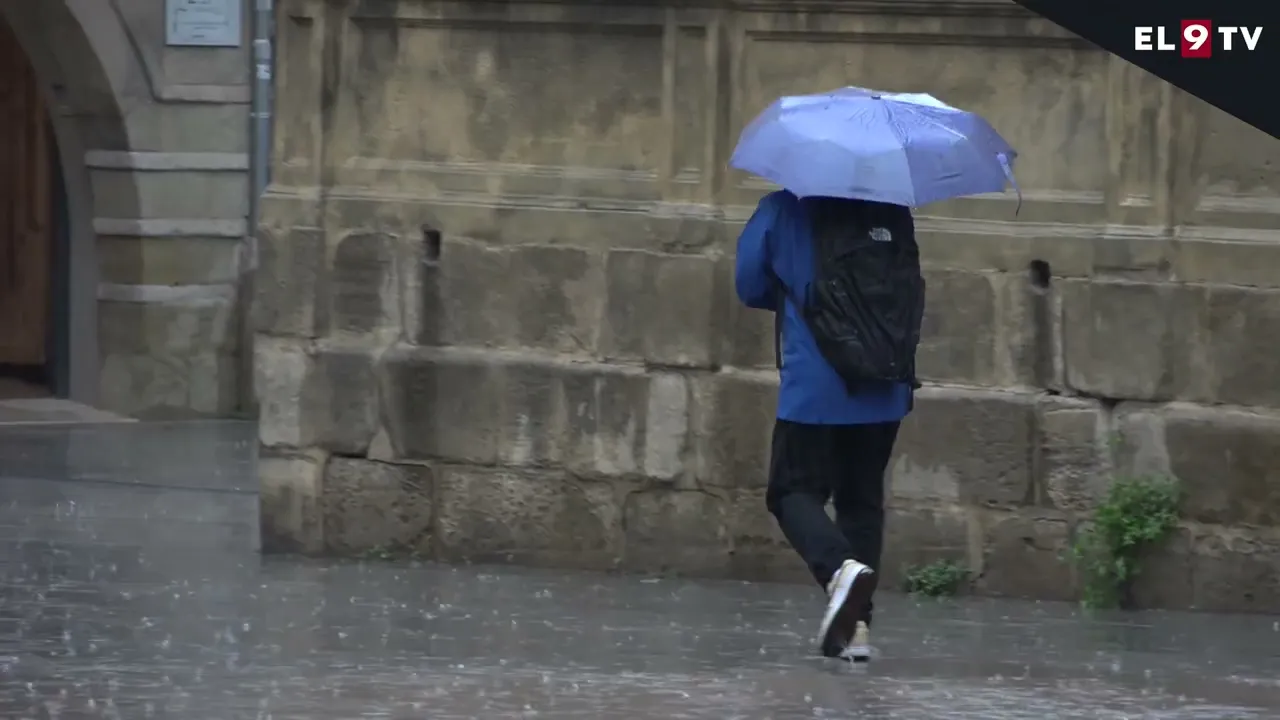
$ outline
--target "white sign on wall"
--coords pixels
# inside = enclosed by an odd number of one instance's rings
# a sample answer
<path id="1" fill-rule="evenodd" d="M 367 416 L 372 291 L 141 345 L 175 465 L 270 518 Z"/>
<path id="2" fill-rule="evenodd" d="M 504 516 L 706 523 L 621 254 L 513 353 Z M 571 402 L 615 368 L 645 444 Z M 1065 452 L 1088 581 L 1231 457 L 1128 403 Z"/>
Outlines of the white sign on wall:
<path id="1" fill-rule="evenodd" d="M 166 0 L 166 44 L 170 46 L 239 47 L 242 41 L 242 27 L 241 16 L 242 0 Z"/>

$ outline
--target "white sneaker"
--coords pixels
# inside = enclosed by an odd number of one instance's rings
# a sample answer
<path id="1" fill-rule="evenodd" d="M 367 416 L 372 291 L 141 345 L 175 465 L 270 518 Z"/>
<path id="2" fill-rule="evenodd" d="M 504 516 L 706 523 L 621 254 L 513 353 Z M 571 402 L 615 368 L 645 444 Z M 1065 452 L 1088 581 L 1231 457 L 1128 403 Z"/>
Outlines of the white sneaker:
<path id="1" fill-rule="evenodd" d="M 826 657 L 840 657 L 854 638 L 860 617 L 867 606 L 876 587 L 878 577 L 870 568 L 854 560 L 846 560 L 828 585 L 829 602 L 822 623 L 818 639 L 821 654 Z"/>
<path id="2" fill-rule="evenodd" d="M 869 661 L 872 653 L 869 641 L 869 628 L 865 622 L 860 621 L 856 623 L 856 628 L 852 639 L 841 655 L 845 659 L 856 663 Z"/>

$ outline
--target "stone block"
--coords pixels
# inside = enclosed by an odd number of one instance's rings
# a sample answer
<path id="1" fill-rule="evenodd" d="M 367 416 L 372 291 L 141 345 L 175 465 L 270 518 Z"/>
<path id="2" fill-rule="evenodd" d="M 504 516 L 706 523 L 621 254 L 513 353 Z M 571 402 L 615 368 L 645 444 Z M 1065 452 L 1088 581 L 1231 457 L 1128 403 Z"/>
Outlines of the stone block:
<path id="1" fill-rule="evenodd" d="M 888 508 L 886 512 L 885 541 L 879 569 L 883 588 L 901 588 L 911 568 L 942 560 L 951 561 L 972 567 L 975 574 L 980 570 L 981 552 L 971 552 L 969 513 L 960 507 L 928 508 L 901 505 Z"/>
<path id="2" fill-rule="evenodd" d="M 989 275 L 973 272 L 937 269 L 926 269 L 927 296 L 926 309 L 921 328 L 921 340 L 917 355 L 917 372 L 922 381 L 955 382 L 988 385 L 995 383 L 995 349 L 997 334 L 996 293 Z"/>
<path id="3" fill-rule="evenodd" d="M 1039 451 L 1037 496 L 1041 503 L 1065 511 L 1091 511 L 1109 490 L 1112 474 L 1108 415 L 1097 401 L 1059 397 L 1046 397 L 1039 402 L 1036 409 L 1037 444 Z"/>
<path id="4" fill-rule="evenodd" d="M 1271 613 L 1280 601 L 1280 536 L 1275 529 L 1242 528 L 1186 523 L 1159 545 L 1148 550 L 1141 559 L 1132 595 L 1135 607 L 1143 608 L 1188 609 L 1219 612 Z"/>
<path id="5" fill-rule="evenodd" d="M 99 300 L 98 307 L 99 342 L 102 354 L 146 354 L 161 358 L 174 358 L 209 352 L 234 352 L 238 346 L 235 300 L 221 296 L 212 296 L 194 301 L 145 301 Z"/>
<path id="6" fill-rule="evenodd" d="M 432 346 L 441 344 L 444 338 L 444 328 L 448 323 L 442 309 L 445 290 L 443 284 L 439 258 L 430 256 L 425 235 L 419 238 L 406 231 L 396 245 L 397 293 L 399 300 L 399 313 L 402 325 L 402 340 L 410 344 Z"/>
<path id="7" fill-rule="evenodd" d="M 1190 354 L 1187 399 L 1205 402 L 1280 408 L 1280 384 L 1274 381 L 1280 377 L 1280 354 L 1275 351 L 1273 338 L 1280 337 L 1280 292 L 1247 288 L 1212 286 L 1185 290 L 1185 294 L 1197 301 L 1196 311 L 1182 321 L 1197 328 L 1188 344 L 1178 350 Z"/>
<path id="8" fill-rule="evenodd" d="M 903 424 L 891 466 L 891 496 L 901 500 L 1006 507 L 1028 504 L 1034 498 L 1032 458 L 1034 439 L 1035 396 L 1030 394 L 944 387 L 926 387 L 917 392 L 915 409 Z"/>
<path id="9" fill-rule="evenodd" d="M 313 338 L 326 332 L 328 325 L 328 304 L 322 296 L 328 292 L 327 251 L 324 232 L 318 228 L 293 228 L 288 230 L 261 228 L 258 234 L 259 264 L 255 279 L 254 326 L 258 332 L 273 335 Z"/>
<path id="10" fill-rule="evenodd" d="M 101 282 L 119 284 L 185 285 L 190 284 L 235 284 L 239 278 L 238 262 L 241 245 L 236 239 L 209 237 L 139 237 L 99 236 L 97 246 Z"/>
<path id="11" fill-rule="evenodd" d="M 1075 570 L 1070 559 L 1072 529 L 1067 519 L 1058 514 L 1024 510 L 1016 512 L 986 511 L 983 517 L 983 572 L 978 584 L 983 592 L 994 595 L 1043 600 L 1072 600 L 1078 597 Z"/>
<path id="12" fill-rule="evenodd" d="M 378 429 L 379 413 L 374 351 L 336 344 L 304 345 L 289 339 L 260 336 L 255 346 L 255 384 L 260 410 L 260 439 L 266 447 L 319 447 L 343 454 L 364 455 Z"/>
<path id="13" fill-rule="evenodd" d="M 163 172 L 138 172 L 131 169 L 111 169 L 95 168 L 90 171 L 90 180 L 95 206 L 108 217 L 129 217 L 181 219 L 189 218 L 243 220 L 248 214 L 249 174 L 243 171 L 173 169 Z M 131 215 L 115 214 L 122 211 L 131 212 Z"/>
<path id="14" fill-rule="evenodd" d="M 224 417 L 245 409 L 241 396 L 242 390 L 239 379 L 247 370 L 244 360 L 236 355 L 210 352 L 193 355 L 188 362 L 190 373 L 187 378 L 185 407 L 197 415 L 219 417 Z"/>
<path id="15" fill-rule="evenodd" d="M 471 464 L 491 465 L 498 463 L 507 425 L 528 427 L 528 421 L 506 414 L 506 364 L 484 355 L 462 356 L 396 348 L 385 354 L 379 372 L 379 393 L 386 401 L 385 419 L 394 459 L 438 459 Z"/>
<path id="16" fill-rule="evenodd" d="M 388 399 L 388 432 L 396 457 L 415 459 L 437 458 L 462 463 L 532 467 L 560 465 L 579 475 L 616 477 L 631 476 L 670 480 L 684 473 L 688 428 L 688 392 L 685 379 L 678 374 L 646 373 L 638 369 L 491 353 L 449 350 L 414 350 L 401 348 L 388 355 L 381 378 L 383 396 Z"/>
<path id="17" fill-rule="evenodd" d="M 239 365 L 236 356 L 239 347 L 234 304 L 230 301 L 189 303 L 135 302 L 100 300 L 98 304 L 100 350 L 102 358 L 99 403 L 104 409 L 135 416 L 186 414 L 224 415 L 234 411 L 238 404 L 237 388 Z"/>
<path id="18" fill-rule="evenodd" d="M 1196 609 L 1225 612 L 1273 613 L 1280 604 L 1280 532 L 1273 528 L 1261 531 L 1255 528 L 1231 528 L 1204 526 L 1193 532 L 1190 562 L 1192 591 L 1190 606 Z M 1159 607 L 1181 607 L 1174 597 Z"/>
<path id="19" fill-rule="evenodd" d="M 662 365 L 704 367 L 712 365 L 719 323 L 713 310 L 718 304 L 715 297 L 716 262 L 705 256 L 675 255 L 615 249 L 608 254 L 605 265 L 606 289 L 605 314 L 600 341 L 601 354 L 609 358 L 639 360 Z"/>
<path id="20" fill-rule="evenodd" d="M 646 402 L 643 471 L 646 476 L 663 480 L 672 480 L 684 473 L 689 442 L 690 392 L 687 380 L 684 376 L 672 373 L 651 373 L 649 377 Z"/>
<path id="21" fill-rule="evenodd" d="M 97 406 L 103 409 L 141 419 L 167 419 L 228 416 L 240 410 L 238 378 L 241 364 L 238 358 L 211 351 L 179 356 L 155 354 L 111 353 L 102 358 Z"/>
<path id="22" fill-rule="evenodd" d="M 242 103 L 219 104 L 138 102 L 132 104 L 127 115 L 130 149 L 136 151 L 220 152 L 245 153 L 249 151 L 248 142 L 249 105 Z M 90 145 L 87 147 L 105 147 L 102 145 Z"/>
<path id="23" fill-rule="evenodd" d="M 602 264 L 598 255 L 580 248 L 549 246 L 490 247 L 474 242 L 446 241 L 440 255 L 437 275 L 441 284 L 436 302 L 442 315 L 439 331 L 442 344 L 538 348 L 574 354 L 594 353 L 604 293 Z M 641 322 L 628 317 L 627 323 Z"/>
<path id="24" fill-rule="evenodd" d="M 1059 390 L 1064 388 L 1062 373 L 1061 310 L 1061 296 L 1054 285 L 1040 286 L 1034 269 L 1023 272 L 1009 272 L 990 276 L 995 291 L 996 307 L 996 332 L 993 358 L 996 383 L 1003 386 L 1030 387 Z"/>
<path id="25" fill-rule="evenodd" d="M 1187 306 L 1195 301 L 1177 286 L 1165 284 L 1092 280 L 1063 280 L 1059 285 L 1062 295 L 1064 365 L 1067 385 L 1074 390 L 1093 396 L 1148 401 L 1172 399 L 1187 372 L 1179 366 L 1179 347 L 1187 345 L 1187 318 L 1195 315 Z"/>
<path id="26" fill-rule="evenodd" d="M 326 456 L 322 451 L 278 452 L 266 450 L 259 457 L 261 544 L 264 553 L 287 553 L 316 554 L 324 551 L 323 484 Z"/>
<path id="27" fill-rule="evenodd" d="M 790 546 L 774 518 L 766 509 L 764 490 L 731 490 L 726 492 L 726 530 L 731 548 L 729 560 L 729 572 L 733 577 L 754 581 L 780 581 L 812 583 L 813 579 L 805 564 Z"/>
<path id="28" fill-rule="evenodd" d="M 1178 528 L 1167 538 L 1157 545 L 1145 549 L 1139 558 L 1137 575 L 1130 589 L 1130 599 L 1135 608 L 1189 609 L 1194 606 L 1195 596 L 1192 573 L 1195 556 L 1193 548 L 1197 531 L 1187 525 Z"/>
<path id="29" fill-rule="evenodd" d="M 1280 417 L 1233 410 L 1175 404 L 1162 408 L 1164 451 L 1167 455 L 1169 472 L 1180 481 L 1184 493 L 1183 516 L 1188 519 L 1208 523 L 1280 526 Z"/>
<path id="30" fill-rule="evenodd" d="M 396 238 L 385 233 L 360 231 L 347 234 L 336 245 L 328 272 L 329 314 L 332 332 L 343 334 L 366 335 L 380 330 L 393 336 L 398 335 L 400 330 L 399 314 L 398 281 L 396 270 L 398 243 Z"/>
<path id="31" fill-rule="evenodd" d="M 308 346 L 294 341 L 260 336 L 256 338 L 254 352 L 255 388 L 259 409 L 259 432 L 261 443 L 266 447 L 304 447 L 310 445 L 313 439 L 306 426 L 308 407 L 303 391 L 314 361 Z"/>
<path id="32" fill-rule="evenodd" d="M 1118 477 L 1161 476 L 1171 476 L 1168 451 L 1166 446 L 1164 417 L 1161 411 L 1164 406 L 1141 403 L 1119 403 L 1112 413 L 1112 435 L 1110 441 L 1114 474 Z"/>
<path id="33" fill-rule="evenodd" d="M 620 556 L 622 517 L 614 488 L 610 484 L 576 481 L 555 473 L 446 467 L 440 470 L 438 478 L 437 540 L 442 559 L 481 562 L 497 561 L 607 569 L 614 566 Z"/>
<path id="34" fill-rule="evenodd" d="M 656 489 L 632 493 L 627 496 L 623 510 L 623 526 L 625 530 L 625 566 L 631 570 L 662 572 L 689 572 L 701 575 L 723 575 L 728 571 L 730 546 L 727 521 L 728 511 L 725 501 L 720 497 L 699 490 Z"/>
<path id="35" fill-rule="evenodd" d="M 1119 282 L 1071 282 L 1064 294 L 1064 341 L 1068 382 L 1072 388 L 1094 395 L 1144 401 L 1181 400 L 1280 408 L 1280 388 L 1259 379 L 1280 376 L 1280 362 L 1265 339 L 1280 329 L 1280 292 L 1251 288 Z"/>
<path id="36" fill-rule="evenodd" d="M 776 418 L 777 380 L 765 374 L 750 374 L 734 372 L 722 372 L 713 375 L 701 376 L 694 381 L 694 402 L 691 423 L 693 427 L 695 476 L 703 486 L 763 489 L 767 483 L 773 426 Z"/>
<path id="37" fill-rule="evenodd" d="M 326 552 L 342 555 L 351 555 L 375 549 L 397 550 L 425 557 L 431 554 L 434 525 L 434 478 L 432 469 L 424 466 L 396 465 L 355 458 L 332 457 L 326 465 L 323 486 L 323 535 Z"/>

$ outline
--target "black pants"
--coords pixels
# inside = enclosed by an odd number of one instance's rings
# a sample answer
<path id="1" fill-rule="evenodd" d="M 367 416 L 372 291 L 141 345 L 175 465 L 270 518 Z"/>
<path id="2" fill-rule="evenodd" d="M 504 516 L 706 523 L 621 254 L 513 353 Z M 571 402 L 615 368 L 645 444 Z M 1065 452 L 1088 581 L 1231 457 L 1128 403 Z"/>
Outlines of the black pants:
<path id="1" fill-rule="evenodd" d="M 787 539 L 808 566 L 816 581 L 825 589 L 844 561 L 852 558 L 878 571 L 882 552 L 884 524 L 885 473 L 899 429 L 899 422 L 856 425 L 813 425 L 777 420 L 773 431 L 771 459 L 766 503 Z M 831 521 L 825 507 L 829 499 L 835 507 L 836 521 Z M 862 619 L 869 624 L 871 607 Z"/>

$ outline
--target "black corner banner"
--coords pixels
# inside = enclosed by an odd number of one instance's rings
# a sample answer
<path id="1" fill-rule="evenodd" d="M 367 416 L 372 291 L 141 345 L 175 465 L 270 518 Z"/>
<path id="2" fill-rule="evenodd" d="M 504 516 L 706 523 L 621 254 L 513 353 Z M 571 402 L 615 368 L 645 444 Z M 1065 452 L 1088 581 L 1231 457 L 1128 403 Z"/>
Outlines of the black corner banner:
<path id="1" fill-rule="evenodd" d="M 1014 0 L 1017 4 L 1256 127 L 1280 139 L 1280 0 Z"/>

